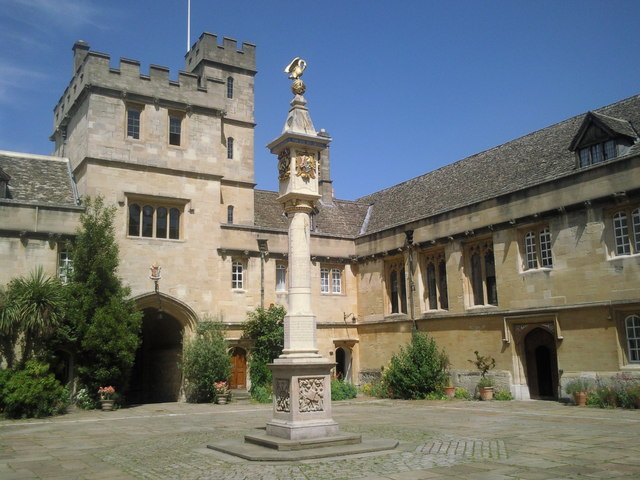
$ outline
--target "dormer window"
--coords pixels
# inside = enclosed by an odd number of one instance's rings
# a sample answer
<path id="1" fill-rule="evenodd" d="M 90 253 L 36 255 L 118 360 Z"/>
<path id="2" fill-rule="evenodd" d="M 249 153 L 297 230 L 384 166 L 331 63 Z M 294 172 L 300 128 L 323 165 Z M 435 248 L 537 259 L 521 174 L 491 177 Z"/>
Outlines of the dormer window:
<path id="1" fill-rule="evenodd" d="M 7 198 L 9 197 L 8 192 L 8 185 L 10 178 L 11 177 L 7 174 L 0 168 L 0 198 Z"/>
<path id="2" fill-rule="evenodd" d="M 626 120 L 612 117 L 596 112 L 588 112 L 572 141 L 569 149 L 577 154 L 577 168 L 583 168 L 603 162 L 617 157 L 626 154 L 629 148 L 637 140 L 637 135 L 630 123 Z"/>

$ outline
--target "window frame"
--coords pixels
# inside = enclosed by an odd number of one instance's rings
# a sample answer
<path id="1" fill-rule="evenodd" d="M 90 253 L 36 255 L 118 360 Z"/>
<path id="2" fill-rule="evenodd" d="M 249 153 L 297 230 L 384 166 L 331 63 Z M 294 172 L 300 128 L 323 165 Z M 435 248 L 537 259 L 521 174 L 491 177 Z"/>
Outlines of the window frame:
<path id="1" fill-rule="evenodd" d="M 57 265 L 57 276 L 60 281 L 64 284 L 68 284 L 71 280 L 71 276 L 74 270 L 73 265 L 73 260 L 70 252 L 64 244 L 58 244 Z"/>
<path id="2" fill-rule="evenodd" d="M 157 240 L 180 241 L 184 239 L 184 220 L 185 206 L 186 202 L 179 202 L 149 197 L 144 198 L 136 197 L 129 197 L 127 204 L 126 227 L 126 236 L 130 238 L 151 239 Z M 138 211 L 135 215 L 132 211 L 135 207 Z M 164 215 L 160 212 L 165 211 Z"/>
<path id="3" fill-rule="evenodd" d="M 551 232 L 548 223 L 527 228 L 521 231 L 520 236 L 520 249 L 522 260 L 522 271 L 528 271 L 549 269 L 553 269 L 553 260 Z"/>
<path id="4" fill-rule="evenodd" d="M 245 290 L 246 278 L 246 268 L 245 261 L 238 259 L 233 259 L 231 265 L 231 288 L 234 290 Z"/>
<path id="5" fill-rule="evenodd" d="M 625 337 L 625 346 L 628 364 L 635 366 L 640 366 L 640 314 L 634 313 L 630 313 L 623 318 L 623 326 Z M 629 320 L 633 320 L 633 324 L 630 325 Z M 630 336 L 630 328 L 634 332 Z"/>
<path id="6" fill-rule="evenodd" d="M 405 258 L 387 262 L 385 276 L 387 283 L 386 291 L 388 299 L 387 303 L 389 314 L 408 314 L 407 284 Z"/>
<path id="7" fill-rule="evenodd" d="M 440 250 L 427 252 L 421 255 L 421 266 L 423 271 L 424 291 L 423 297 L 427 311 L 449 310 L 448 295 L 448 286 L 445 253 L 443 249 Z M 444 272 L 441 270 L 444 265 Z"/>
<path id="8" fill-rule="evenodd" d="M 137 141 L 142 139 L 142 120 L 144 108 L 144 105 L 135 104 L 127 103 L 125 106 L 125 138 L 128 140 L 133 140 Z M 135 125 L 131 125 L 131 112 L 137 112 L 137 119 L 135 119 Z M 134 134 L 132 134 L 132 129 L 134 129 Z M 135 134 L 137 132 L 137 137 Z"/>
<path id="9" fill-rule="evenodd" d="M 468 288 L 468 304 L 472 307 L 495 307 L 499 305 L 499 298 L 497 290 L 497 276 L 493 243 L 492 239 L 486 239 L 467 244 L 464 248 L 465 256 L 466 275 Z M 491 262 L 488 261 L 490 255 Z"/>
<path id="10" fill-rule="evenodd" d="M 287 265 L 281 262 L 277 262 L 275 269 L 275 292 L 285 292 L 288 290 L 287 273 Z"/>
<path id="11" fill-rule="evenodd" d="M 227 140 L 227 159 L 231 159 L 231 161 L 234 157 L 234 138 L 232 137 L 228 137 Z"/>
<path id="12" fill-rule="evenodd" d="M 234 95 L 234 78 L 233 76 L 229 76 L 227 77 L 226 86 L 226 98 L 229 99 L 233 99 Z"/>
<path id="13" fill-rule="evenodd" d="M 321 265 L 320 270 L 320 293 L 327 295 L 342 295 L 344 292 L 344 267 L 339 265 Z"/>
<path id="14" fill-rule="evenodd" d="M 185 130 L 184 126 L 184 122 L 185 116 L 183 112 L 175 111 L 168 111 L 167 135 L 168 145 L 175 147 L 184 147 L 185 144 L 184 139 Z M 171 131 L 175 128 L 174 120 L 178 120 L 179 122 L 177 125 L 179 131 L 175 132 Z M 174 138 L 177 134 L 177 142 L 179 143 L 174 143 Z"/>
<path id="15" fill-rule="evenodd" d="M 612 239 L 612 258 L 622 258 L 640 254 L 640 205 L 627 205 L 622 207 L 612 209 L 607 219 L 610 223 Z"/>
<path id="16" fill-rule="evenodd" d="M 584 168 L 613 159 L 620 156 L 620 150 L 618 142 L 616 139 L 611 138 L 586 145 L 584 145 L 577 149 L 578 167 L 580 168 Z"/>

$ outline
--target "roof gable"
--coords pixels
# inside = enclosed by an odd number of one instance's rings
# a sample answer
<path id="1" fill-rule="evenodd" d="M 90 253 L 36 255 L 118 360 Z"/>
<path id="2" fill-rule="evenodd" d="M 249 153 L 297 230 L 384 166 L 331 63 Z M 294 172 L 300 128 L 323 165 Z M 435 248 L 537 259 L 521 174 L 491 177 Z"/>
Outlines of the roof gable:
<path id="1" fill-rule="evenodd" d="M 573 138 L 569 148 L 571 152 L 585 146 L 615 138 L 624 137 L 630 140 L 636 140 L 637 134 L 630 123 L 626 120 L 605 115 L 601 113 L 589 111 L 586 115 L 577 133 Z"/>

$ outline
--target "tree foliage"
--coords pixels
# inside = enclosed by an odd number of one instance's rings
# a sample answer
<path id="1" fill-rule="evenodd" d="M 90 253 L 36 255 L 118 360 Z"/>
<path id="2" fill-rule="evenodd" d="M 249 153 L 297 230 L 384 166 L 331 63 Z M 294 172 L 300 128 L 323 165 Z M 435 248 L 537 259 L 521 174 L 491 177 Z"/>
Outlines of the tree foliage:
<path id="1" fill-rule="evenodd" d="M 6 292 L 0 294 L 0 352 L 9 368 L 15 365 L 22 367 L 36 355 L 43 359 L 48 352 L 48 341 L 56 331 L 63 319 L 66 305 L 63 286 L 57 278 L 46 275 L 40 265 L 26 277 L 18 277 L 9 282 Z"/>
<path id="2" fill-rule="evenodd" d="M 448 358 L 444 351 L 438 350 L 435 340 L 431 338 L 425 333 L 415 332 L 409 345 L 402 347 L 400 351 L 392 357 L 390 364 L 384 375 L 384 382 L 391 396 L 398 398 L 411 399 L 423 398 L 429 394 L 443 387 L 447 380 L 446 370 L 449 363 Z"/>
<path id="3" fill-rule="evenodd" d="M 203 321 L 197 325 L 195 337 L 186 343 L 183 356 L 183 371 L 186 382 L 186 393 L 188 401 L 198 403 L 213 401 L 214 394 L 213 387 L 213 382 L 228 381 L 231 373 L 231 357 L 227 350 L 227 344 L 224 337 L 224 325 L 218 321 Z"/>
<path id="4" fill-rule="evenodd" d="M 84 199 L 85 210 L 80 219 L 81 224 L 72 253 L 74 269 L 69 286 L 71 328 L 75 329 L 73 334 L 78 340 L 78 371 L 80 383 L 86 386 L 93 395 L 100 386 L 113 385 L 119 393 L 125 390 L 135 359 L 135 353 L 140 343 L 141 313 L 136 310 L 134 302 L 128 298 L 131 290 L 123 285 L 117 274 L 119 262 L 119 250 L 115 238 L 113 221 L 116 207 L 106 207 L 101 197 Z"/>
<path id="5" fill-rule="evenodd" d="M 254 341 L 249 364 L 249 370 L 251 381 L 251 394 L 259 387 L 271 388 L 272 375 L 267 365 L 280 355 L 284 347 L 284 318 L 286 314 L 284 307 L 272 304 L 268 309 L 258 308 L 248 314 L 249 319 L 243 324 L 244 336 Z"/>

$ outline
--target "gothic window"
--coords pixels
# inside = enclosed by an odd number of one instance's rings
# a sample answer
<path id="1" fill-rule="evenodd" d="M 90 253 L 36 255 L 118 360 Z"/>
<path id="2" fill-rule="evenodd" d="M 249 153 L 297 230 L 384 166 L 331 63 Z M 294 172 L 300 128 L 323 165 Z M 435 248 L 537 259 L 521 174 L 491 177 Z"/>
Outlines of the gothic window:
<path id="1" fill-rule="evenodd" d="M 63 284 L 67 284 L 71 280 L 71 276 L 73 272 L 73 262 L 71 258 L 70 253 L 65 247 L 59 245 L 58 258 L 58 277 Z"/>
<path id="2" fill-rule="evenodd" d="M 234 220 L 234 206 L 230 205 L 227 208 L 227 223 L 229 224 L 233 224 Z"/>
<path id="3" fill-rule="evenodd" d="M 227 98 L 232 99 L 234 94 L 234 78 L 230 76 L 227 78 L 226 91 Z"/>
<path id="4" fill-rule="evenodd" d="M 388 272 L 387 276 L 388 284 L 388 292 L 391 313 L 407 313 L 407 306 L 406 283 L 404 263 L 403 261 L 398 261 L 388 266 Z"/>
<path id="5" fill-rule="evenodd" d="M 468 266 L 470 273 L 468 276 L 471 290 L 471 299 L 473 305 L 497 305 L 498 303 L 495 263 L 492 245 L 491 241 L 485 241 L 469 245 L 466 250 L 468 261 Z"/>
<path id="6" fill-rule="evenodd" d="M 141 107 L 133 106 L 127 106 L 127 137 L 134 139 L 140 139 L 140 131 L 141 111 Z"/>
<path id="7" fill-rule="evenodd" d="M 446 264 L 443 251 L 432 253 L 428 253 L 424 258 L 424 269 L 426 292 L 425 292 L 429 310 L 444 310 L 448 309 L 448 295 L 446 269 Z"/>
<path id="8" fill-rule="evenodd" d="M 168 239 L 180 239 L 180 225 L 181 209 L 176 207 L 160 206 L 152 204 L 146 204 L 142 207 L 136 203 L 131 203 L 129 207 L 128 232 L 129 236 Z"/>
<path id="9" fill-rule="evenodd" d="M 628 357 L 630 363 L 640 363 L 640 316 L 634 314 L 629 316 L 625 320 L 625 330 L 627 339 Z"/>
<path id="10" fill-rule="evenodd" d="M 234 140 L 232 137 L 228 137 L 227 140 L 227 158 L 229 159 L 233 159 L 234 157 Z"/>
<path id="11" fill-rule="evenodd" d="M 177 114 L 169 114 L 169 145 L 179 146 L 181 145 L 182 127 L 182 116 Z"/>
<path id="12" fill-rule="evenodd" d="M 276 291 L 286 291 L 286 266 L 279 262 L 276 266 Z"/>
<path id="13" fill-rule="evenodd" d="M 232 264 L 232 289 L 244 289 L 244 264 L 240 261 L 234 260 Z"/>
<path id="14" fill-rule="evenodd" d="M 553 265 L 551 250 L 551 237 L 549 228 L 547 226 L 527 231 L 524 235 L 523 239 L 524 263 L 525 270 L 541 268 L 551 268 Z"/>
<path id="15" fill-rule="evenodd" d="M 623 255 L 640 254 L 640 208 L 630 209 L 625 210 L 621 210 L 614 213 L 612 219 L 615 244 L 615 254 L 619 256 Z"/>

